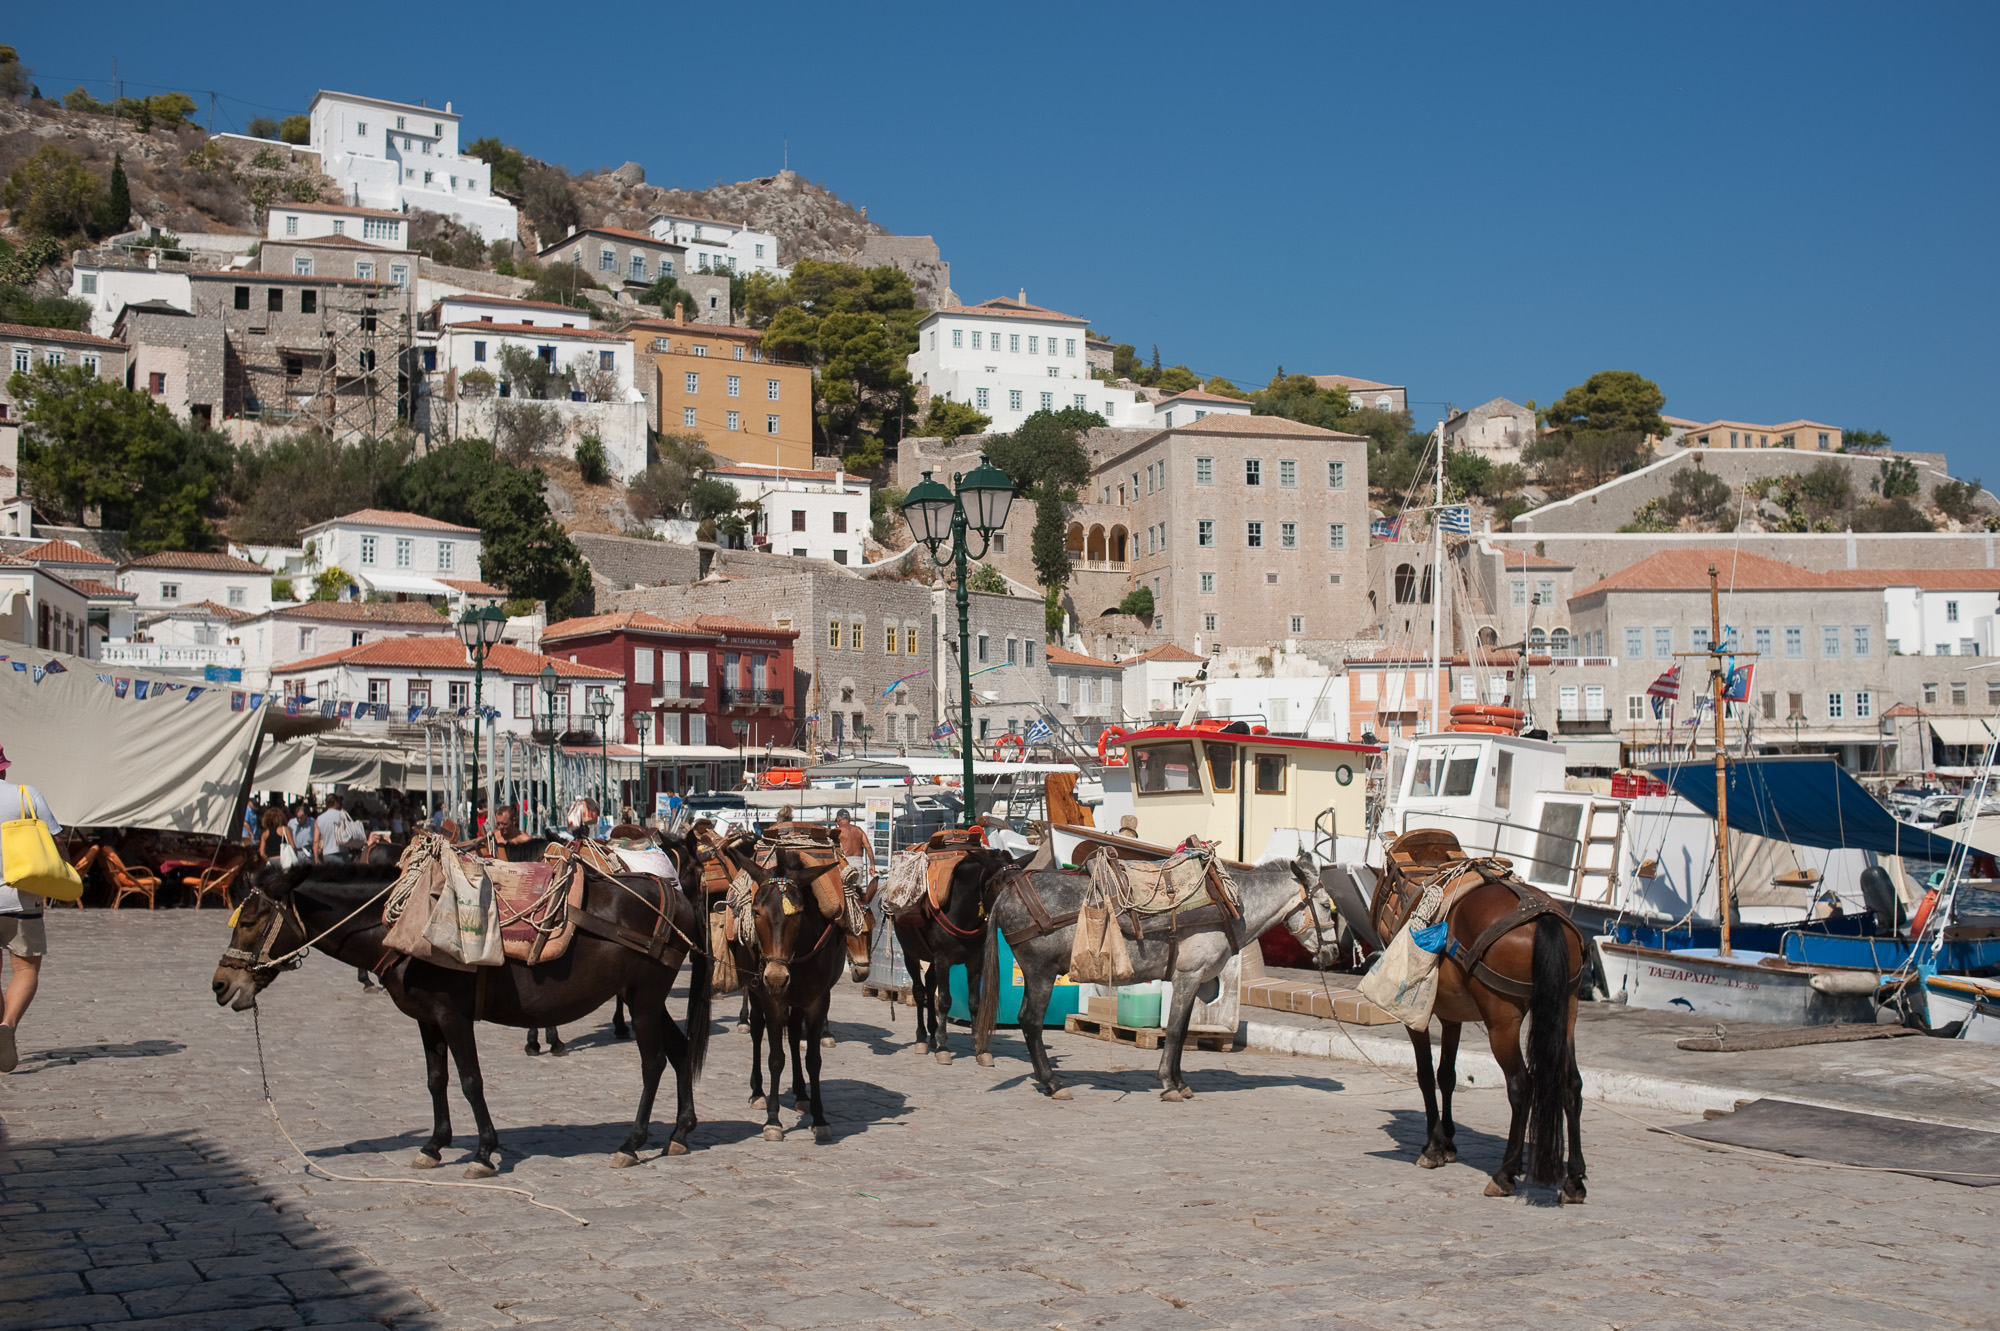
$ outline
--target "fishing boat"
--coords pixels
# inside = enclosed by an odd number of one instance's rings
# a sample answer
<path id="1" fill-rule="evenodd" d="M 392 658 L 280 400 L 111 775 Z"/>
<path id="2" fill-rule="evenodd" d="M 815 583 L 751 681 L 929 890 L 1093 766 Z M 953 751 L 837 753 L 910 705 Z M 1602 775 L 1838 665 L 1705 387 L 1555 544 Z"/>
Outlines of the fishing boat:
<path id="1" fill-rule="evenodd" d="M 2000 981 L 1942 974 L 1925 977 L 1924 984 L 1928 1023 L 1933 1032 L 1943 1033 L 1948 1030 L 1957 1038 L 1979 1043 L 2000 1043 Z"/>
<path id="2" fill-rule="evenodd" d="M 1689 948 L 1670 951 L 1622 943 L 1600 935 L 1593 942 L 1609 998 L 1646 1009 L 1683 1011 L 1693 1015 L 1729 1020 L 1794 1025 L 1873 1021 L 1881 975 L 1874 969 L 1803 965 L 1776 954 L 1732 948 Z"/>

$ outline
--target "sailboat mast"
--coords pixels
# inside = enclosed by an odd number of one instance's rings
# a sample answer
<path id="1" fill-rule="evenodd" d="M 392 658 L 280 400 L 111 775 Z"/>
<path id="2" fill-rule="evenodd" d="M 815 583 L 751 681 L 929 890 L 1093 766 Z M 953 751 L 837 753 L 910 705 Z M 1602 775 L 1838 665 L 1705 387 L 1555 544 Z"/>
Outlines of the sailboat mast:
<path id="1" fill-rule="evenodd" d="M 1433 619 L 1430 670 L 1432 700 L 1430 729 L 1432 733 L 1440 733 L 1441 678 L 1441 628 L 1443 615 L 1444 585 L 1442 574 L 1442 514 L 1444 501 L 1443 452 L 1442 421 L 1434 433 L 1436 456 L 1435 498 L 1432 519 L 1434 546 L 1434 563 L 1432 589 Z"/>
<path id="2" fill-rule="evenodd" d="M 1727 831 L 1727 765 L 1723 714 L 1725 685 L 1722 669 L 1722 631 L 1719 612 L 1719 581 L 1716 567 L 1711 563 L 1709 570 L 1711 585 L 1711 626 L 1709 671 L 1713 710 L 1717 804 L 1716 824 L 1718 879 L 1719 954 L 1723 956 L 1731 955 L 1730 919 L 1732 894 Z"/>

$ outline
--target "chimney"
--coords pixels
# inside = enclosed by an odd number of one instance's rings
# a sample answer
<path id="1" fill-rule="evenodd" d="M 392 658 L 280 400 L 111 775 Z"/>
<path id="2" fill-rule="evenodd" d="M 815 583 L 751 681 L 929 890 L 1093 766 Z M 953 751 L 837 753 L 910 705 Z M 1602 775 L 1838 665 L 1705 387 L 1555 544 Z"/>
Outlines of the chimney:
<path id="1" fill-rule="evenodd" d="M 684 305 L 677 301 L 674 307 L 674 321 L 677 325 L 685 323 L 684 314 Z"/>
<path id="2" fill-rule="evenodd" d="M 452 103 L 448 100 L 445 104 L 444 109 L 447 115 L 452 113 Z"/>
<path id="3" fill-rule="evenodd" d="M 575 225 L 571 225 L 568 229 L 566 238 L 575 236 L 577 229 Z"/>
<path id="4" fill-rule="evenodd" d="M 1025 289 L 1025 287 L 1021 287 L 1019 293 L 1019 302 L 1024 305 L 1027 304 Z"/>
<path id="5" fill-rule="evenodd" d="M 153 248 L 148 250 L 148 269 L 157 270 L 159 266 L 159 262 L 160 252 L 158 248 Z"/>

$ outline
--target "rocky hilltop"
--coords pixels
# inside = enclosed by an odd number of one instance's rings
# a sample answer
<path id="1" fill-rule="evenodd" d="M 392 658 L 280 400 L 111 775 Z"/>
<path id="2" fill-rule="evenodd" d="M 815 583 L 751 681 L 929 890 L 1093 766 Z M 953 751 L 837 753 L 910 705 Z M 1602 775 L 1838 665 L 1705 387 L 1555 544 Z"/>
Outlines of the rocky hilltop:
<path id="1" fill-rule="evenodd" d="M 587 223 L 643 230 L 651 217 L 663 212 L 744 224 L 778 236 L 781 262 L 789 264 L 801 257 L 850 261 L 860 258 L 869 238 L 888 234 L 867 218 L 865 210 L 843 201 L 824 185 L 810 182 L 788 169 L 772 176 L 697 190 L 672 189 L 646 184 L 636 163 L 612 171 L 588 173 L 574 179 Z"/>

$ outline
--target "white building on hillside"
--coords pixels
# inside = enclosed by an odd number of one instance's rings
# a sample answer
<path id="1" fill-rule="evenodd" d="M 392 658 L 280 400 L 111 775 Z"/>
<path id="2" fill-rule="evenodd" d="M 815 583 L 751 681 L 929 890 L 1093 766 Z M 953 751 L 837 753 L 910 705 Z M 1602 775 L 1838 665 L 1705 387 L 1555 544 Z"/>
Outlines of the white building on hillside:
<path id="1" fill-rule="evenodd" d="M 346 573 L 360 591 L 398 597 L 453 596 L 457 590 L 446 581 L 480 578 L 481 532 L 407 512 L 364 509 L 301 530 L 305 556 L 297 590 L 303 595 L 320 573 L 335 567 Z"/>
<path id="2" fill-rule="evenodd" d="M 322 171 L 338 183 L 349 203 L 399 213 L 417 207 L 456 218 L 488 241 L 517 239 L 517 216 L 512 204 L 491 194 L 491 169 L 482 159 L 460 155 L 459 119 L 447 102 L 444 110 L 322 90 L 309 108 L 311 147 L 320 153 Z"/>
<path id="3" fill-rule="evenodd" d="M 773 271 L 782 275 L 786 270 L 779 265 L 777 240 L 774 234 L 751 230 L 746 225 L 660 213 L 652 218 L 647 229 L 655 239 L 686 247 L 686 272 L 727 272 Z"/>
<path id="4" fill-rule="evenodd" d="M 1456 412 L 1443 424 L 1447 445 L 1474 450 L 1496 464 L 1518 463 L 1523 449 L 1537 438 L 1540 430 L 1533 410 L 1504 398 L 1498 398 L 1467 411 Z"/>
<path id="5" fill-rule="evenodd" d="M 1252 407 L 1248 401 L 1212 393 L 1199 389 L 1190 389 L 1151 404 L 1154 424 L 1163 429 L 1190 425 L 1211 415 L 1252 415 Z"/>
<path id="6" fill-rule="evenodd" d="M 117 575 L 119 589 L 135 594 L 137 610 L 142 615 L 206 601 L 248 617 L 271 609 L 273 571 L 228 554 L 165 551 L 127 561 L 119 567 Z"/>
<path id="7" fill-rule="evenodd" d="M 919 324 L 919 350 L 907 357 L 907 370 L 934 395 L 970 405 L 991 419 L 993 432 L 1011 431 L 1036 411 L 1078 407 L 1099 413 L 1110 426 L 1156 426 L 1154 405 L 1134 390 L 1116 388 L 1092 377 L 1085 352 L 1086 320 L 1026 303 L 1024 291 L 1018 300 L 998 298 L 970 306 L 956 306 L 929 312 Z"/>
<path id="8" fill-rule="evenodd" d="M 288 203 L 271 207 L 267 216 L 266 239 L 280 241 L 338 237 L 395 250 L 405 250 L 408 236 L 407 219 L 400 210 L 357 204 Z"/>
<path id="9" fill-rule="evenodd" d="M 746 502 L 758 504 L 757 539 L 774 554 L 827 559 L 848 566 L 865 562 L 862 542 L 870 527 L 870 481 L 855 474 L 730 463 L 705 474 L 733 486 Z"/>

